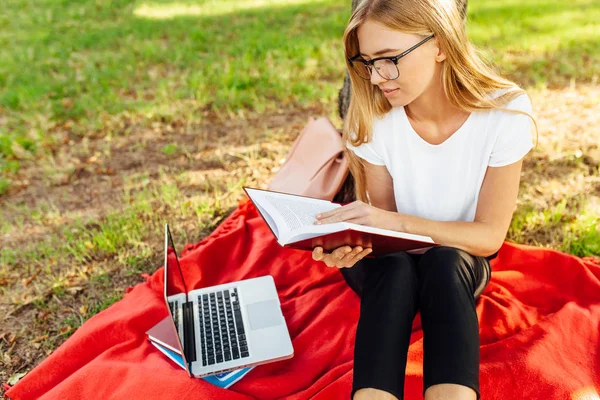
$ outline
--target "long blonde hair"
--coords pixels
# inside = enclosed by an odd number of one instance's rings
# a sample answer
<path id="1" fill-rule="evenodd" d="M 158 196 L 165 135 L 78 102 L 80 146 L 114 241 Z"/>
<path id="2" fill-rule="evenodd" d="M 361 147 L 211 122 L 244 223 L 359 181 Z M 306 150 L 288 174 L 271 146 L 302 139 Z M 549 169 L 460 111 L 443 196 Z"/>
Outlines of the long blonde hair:
<path id="1" fill-rule="evenodd" d="M 359 77 L 353 69 L 349 60 L 359 52 L 356 29 L 367 20 L 375 21 L 385 27 L 403 32 L 426 36 L 433 34 L 447 57 L 442 64 L 442 82 L 444 91 L 451 104 L 461 109 L 472 112 L 481 110 L 496 109 L 525 114 L 532 118 L 537 131 L 537 125 L 531 115 L 515 110 L 508 110 L 501 107 L 525 92 L 514 83 L 500 76 L 480 58 L 476 50 L 467 37 L 465 26 L 466 20 L 466 0 L 362 0 L 351 15 L 343 36 L 346 60 L 351 83 L 351 97 L 343 129 L 343 139 L 355 147 L 372 140 L 372 123 L 375 116 L 380 118 L 389 111 L 392 107 L 382 93 L 380 88 Z M 345 149 L 354 183 L 356 199 L 368 203 L 366 176 L 363 161 L 351 151 Z M 493 98 L 489 95 L 503 88 L 503 95 Z"/>

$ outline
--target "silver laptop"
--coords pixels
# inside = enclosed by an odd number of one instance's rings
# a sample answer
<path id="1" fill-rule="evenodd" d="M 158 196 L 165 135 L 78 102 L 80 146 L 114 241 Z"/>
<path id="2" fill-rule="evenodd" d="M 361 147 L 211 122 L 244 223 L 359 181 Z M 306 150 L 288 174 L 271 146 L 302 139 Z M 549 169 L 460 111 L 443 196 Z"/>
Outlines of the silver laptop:
<path id="1" fill-rule="evenodd" d="M 199 377 L 290 358 L 295 354 L 291 340 L 281 308 L 273 277 L 269 275 L 188 291 L 174 246 L 168 224 L 165 224 L 165 245 L 164 294 L 171 318 L 170 331 L 176 330 L 179 341 L 165 338 L 164 342 L 170 342 L 179 347 L 176 351 L 183 356 L 183 361 L 190 376 Z M 204 265 L 198 268 L 220 268 L 220 265 Z"/>

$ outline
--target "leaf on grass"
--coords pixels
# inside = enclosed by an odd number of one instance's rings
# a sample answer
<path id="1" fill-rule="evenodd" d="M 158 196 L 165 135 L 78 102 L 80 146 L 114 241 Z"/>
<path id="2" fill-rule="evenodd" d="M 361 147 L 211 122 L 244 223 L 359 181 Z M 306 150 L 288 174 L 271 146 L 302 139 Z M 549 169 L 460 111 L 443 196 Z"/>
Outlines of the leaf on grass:
<path id="1" fill-rule="evenodd" d="M 115 174 L 115 170 L 113 168 L 107 167 L 97 167 L 95 171 L 97 174 L 102 175 L 113 175 Z"/>
<path id="2" fill-rule="evenodd" d="M 37 343 L 39 342 L 47 339 L 49 335 L 48 334 L 44 334 L 46 335 L 39 336 L 35 338 L 30 342 L 32 343 Z"/>
<path id="3" fill-rule="evenodd" d="M 67 326 L 63 326 L 59 331 L 59 334 L 65 334 L 69 332 L 74 329 L 74 328 L 68 325 Z"/>
<path id="4" fill-rule="evenodd" d="M 23 377 L 28 373 L 26 372 L 20 372 L 22 373 L 17 373 L 13 375 L 8 379 L 7 383 L 12 386 L 13 386 Z"/>
<path id="5" fill-rule="evenodd" d="M 33 273 L 30 277 L 21 280 L 21 281 L 24 287 L 26 287 L 39 275 L 40 271 L 39 268 L 37 271 Z"/>
<path id="6" fill-rule="evenodd" d="M 50 312 L 49 310 L 45 310 L 38 313 L 37 317 L 38 321 L 48 321 L 48 318 L 50 314 Z"/>
<path id="7" fill-rule="evenodd" d="M 61 101 L 61 103 L 64 109 L 68 110 L 72 109 L 73 105 L 73 99 L 71 98 L 63 98 Z"/>
<path id="8" fill-rule="evenodd" d="M 79 292 L 84 290 L 84 288 L 80 286 L 74 286 L 66 289 L 66 291 L 70 293 L 71 294 L 75 294 Z"/>
<path id="9" fill-rule="evenodd" d="M 8 344 L 11 345 L 16 341 L 17 337 L 17 335 L 12 333 L 11 332 L 10 337 L 8 341 Z"/>
<path id="10" fill-rule="evenodd" d="M 34 156 L 17 142 L 15 142 L 17 141 L 13 142 L 11 146 L 11 150 L 13 154 L 17 159 L 24 160 L 30 160 L 34 159 Z"/>

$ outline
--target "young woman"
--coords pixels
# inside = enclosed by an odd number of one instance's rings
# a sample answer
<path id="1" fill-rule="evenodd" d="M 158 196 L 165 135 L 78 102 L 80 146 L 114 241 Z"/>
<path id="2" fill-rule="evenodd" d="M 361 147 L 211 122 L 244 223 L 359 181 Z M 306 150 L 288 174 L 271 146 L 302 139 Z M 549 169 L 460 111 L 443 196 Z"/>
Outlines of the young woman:
<path id="1" fill-rule="evenodd" d="M 344 34 L 345 51 L 352 87 L 352 95 L 343 133 L 347 146 L 351 172 L 355 181 L 357 201 L 317 217 L 317 223 L 349 222 L 429 236 L 440 246 L 367 258 L 372 249 L 342 247 L 326 254 L 320 246 L 314 249 L 313 258 L 340 269 L 347 283 L 362 298 L 354 352 L 354 377 L 351 397 L 355 399 L 402 399 L 407 355 L 413 320 L 419 309 L 424 333 L 424 399 L 479 399 L 479 328 L 475 303 L 489 282 L 491 271 L 489 260 L 494 257 L 504 240 L 515 208 L 523 157 L 533 148 L 532 132 L 534 125 L 529 98 L 517 85 L 499 76 L 478 57 L 465 32 L 466 0 L 363 0 L 352 14 Z"/>

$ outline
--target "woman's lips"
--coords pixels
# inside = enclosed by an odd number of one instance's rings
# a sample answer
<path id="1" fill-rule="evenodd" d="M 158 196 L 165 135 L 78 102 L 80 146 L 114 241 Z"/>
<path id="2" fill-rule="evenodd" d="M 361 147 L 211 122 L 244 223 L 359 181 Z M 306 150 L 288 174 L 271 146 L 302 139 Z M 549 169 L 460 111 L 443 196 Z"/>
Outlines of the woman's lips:
<path id="1" fill-rule="evenodd" d="M 397 88 L 390 91 L 386 90 L 383 90 L 384 96 L 387 97 L 391 97 L 395 94 L 396 94 L 399 89 L 400 88 Z"/>

